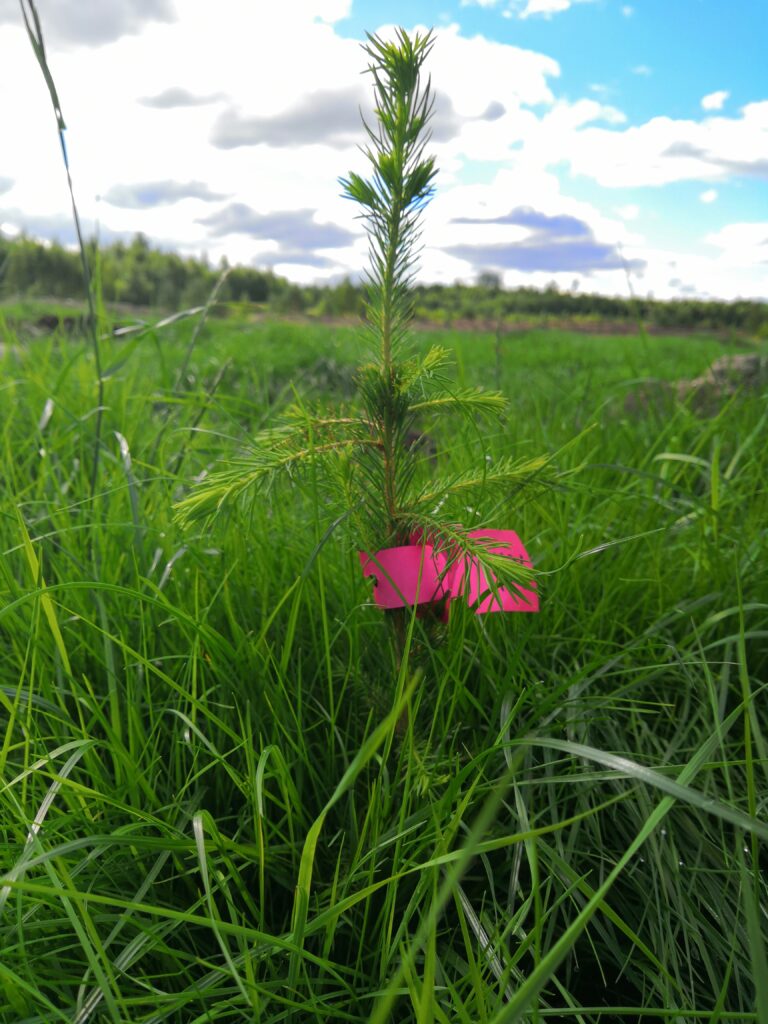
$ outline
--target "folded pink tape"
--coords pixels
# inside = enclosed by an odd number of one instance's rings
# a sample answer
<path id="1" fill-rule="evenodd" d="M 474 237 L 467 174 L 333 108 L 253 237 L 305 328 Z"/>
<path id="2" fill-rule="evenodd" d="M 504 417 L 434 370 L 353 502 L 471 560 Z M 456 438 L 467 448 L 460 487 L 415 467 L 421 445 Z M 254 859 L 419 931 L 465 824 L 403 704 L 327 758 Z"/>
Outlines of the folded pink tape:
<path id="1" fill-rule="evenodd" d="M 381 550 L 372 555 L 366 552 L 359 552 L 363 575 L 374 579 L 374 600 L 380 608 L 394 608 L 418 605 L 463 597 L 477 614 L 499 611 L 518 612 L 535 612 L 540 609 L 534 580 L 525 588 L 508 588 L 499 584 L 494 574 L 488 574 L 480 565 L 477 558 L 468 556 L 451 559 L 449 550 L 439 549 L 415 536 L 411 544 Z M 485 542 L 486 552 L 515 559 L 529 567 L 532 563 L 522 542 L 513 530 L 471 530 L 466 536 Z"/>

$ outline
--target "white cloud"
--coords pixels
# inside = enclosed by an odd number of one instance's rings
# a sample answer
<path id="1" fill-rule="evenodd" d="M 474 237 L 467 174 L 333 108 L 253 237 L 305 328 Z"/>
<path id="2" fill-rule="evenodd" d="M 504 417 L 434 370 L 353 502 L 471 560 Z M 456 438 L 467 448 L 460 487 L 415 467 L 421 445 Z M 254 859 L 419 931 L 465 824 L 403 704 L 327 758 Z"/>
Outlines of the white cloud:
<path id="1" fill-rule="evenodd" d="M 38 0 L 39 13 L 44 30 L 45 41 L 60 45 L 79 46 L 101 45 L 118 39 L 125 35 L 134 35 L 140 33 L 147 23 L 154 21 L 171 22 L 175 20 L 174 6 L 171 0 L 110 0 L 109 4 L 101 0 Z M 19 4 L 14 0 L 0 0 L 0 23 L 21 24 L 22 18 Z"/>
<path id="2" fill-rule="evenodd" d="M 724 257 L 740 266 L 748 266 L 757 263 L 765 266 L 768 259 L 768 221 L 761 222 L 738 222 L 727 225 L 718 231 L 705 236 L 704 242 L 720 249 Z"/>
<path id="3" fill-rule="evenodd" d="M 621 12 L 623 16 L 628 18 L 633 16 L 635 12 L 635 8 L 629 5 L 625 5 L 621 8 Z"/>
<path id="4" fill-rule="evenodd" d="M 591 289 L 610 289 L 623 255 L 630 263 L 637 259 L 632 248 L 642 243 L 642 238 L 629 232 L 623 222 L 604 215 L 594 205 L 565 196 L 556 175 L 524 162 L 498 172 L 488 185 L 459 185 L 440 191 L 427 211 L 424 236 L 429 241 L 423 255 L 429 278 L 449 282 L 459 278 L 471 281 L 480 269 L 498 268 L 508 288 L 525 284 L 544 287 L 554 279 L 562 288 L 570 288 L 574 273 L 584 273 Z M 623 280 L 623 267 L 618 274 Z"/>
<path id="5" fill-rule="evenodd" d="M 561 153 L 567 153 L 573 172 L 588 176 L 604 187 L 662 186 L 677 181 L 722 181 L 741 176 L 768 179 L 768 101 L 746 105 L 737 118 L 713 117 L 698 121 L 656 117 L 643 124 L 620 131 L 588 126 L 560 139 Z"/>
<path id="6" fill-rule="evenodd" d="M 304 9 L 303 15 L 313 16 L 319 20 L 331 24 L 335 23 L 349 17 L 352 7 L 352 0 L 300 0 L 300 4 Z"/>
<path id="7" fill-rule="evenodd" d="M 641 64 L 635 66 L 631 69 L 633 74 L 643 77 L 647 77 L 653 74 L 652 68 L 645 64 Z"/>
<path id="8" fill-rule="evenodd" d="M 319 145 L 300 158 L 264 146 L 256 158 L 251 150 L 234 155 L 211 147 L 208 140 L 223 100 L 210 106 L 148 107 L 138 101 L 174 88 L 209 97 L 224 95 L 229 103 L 252 104 L 266 117 L 312 93 L 319 82 L 331 89 L 358 82 L 366 61 L 357 40 L 340 38 L 326 22 L 348 10 L 349 4 L 337 2 L 277 4 L 266 19 L 254 6 L 238 0 L 219 0 L 214 13 L 206 0 L 185 0 L 184 18 L 175 23 L 151 22 L 139 36 L 126 35 L 103 47 L 73 50 L 51 41 L 47 49 L 68 126 L 67 140 L 76 193 L 83 218 L 118 232 L 145 231 L 152 239 L 171 240 L 191 251 L 207 249 L 214 260 L 225 253 L 233 260 L 250 261 L 259 249 L 251 238 L 209 240 L 207 228 L 198 222 L 213 206 L 204 196 L 233 196 L 261 212 L 312 207 L 320 220 L 331 218 L 356 228 L 350 204 L 339 199 L 337 178 L 356 160 L 356 143 L 364 141 L 363 131 L 342 151 Z M 0 24 L 0 95 L 18 95 L 24 102 L 0 105 L 0 136 L 10 145 L 3 145 L 3 174 L 15 179 L 12 220 L 0 200 L 0 219 L 21 227 L 35 216 L 54 224 L 53 216 L 68 212 L 66 185 L 48 94 L 21 26 Z M 192 181 L 199 183 L 198 196 L 145 209 L 114 208 L 95 201 L 116 187 L 142 195 L 147 183 Z M 290 58 L 283 41 L 291 36 Z"/>
<path id="9" fill-rule="evenodd" d="M 621 111 L 592 99 L 581 99 L 574 103 L 558 102 L 529 125 L 522 139 L 522 151 L 516 159 L 519 163 L 531 167 L 535 174 L 536 169 L 555 165 L 568 158 L 573 165 L 574 158 L 581 150 L 581 134 L 589 130 L 586 126 L 600 122 L 615 126 L 621 125 L 626 120 Z M 609 136 L 622 134 L 604 129 L 593 129 Z M 512 156 L 508 153 L 507 160 Z"/>
<path id="10" fill-rule="evenodd" d="M 708 189 L 700 194 L 699 198 L 702 203 L 709 204 L 713 203 L 718 197 L 718 193 L 716 189 Z"/>
<path id="11" fill-rule="evenodd" d="M 554 15 L 567 11 L 575 4 L 596 2 L 594 0 L 461 0 L 461 6 L 478 6 L 484 8 L 491 8 L 503 5 L 502 16 L 506 18 L 517 17 L 521 19 L 537 16 L 549 19 Z"/>
<path id="12" fill-rule="evenodd" d="M 650 247 L 633 250 L 647 259 L 647 265 L 642 286 L 660 298 L 681 296 L 716 297 L 728 300 L 740 298 L 766 299 L 766 266 L 768 262 L 768 222 L 745 222 L 728 225 L 719 231 L 706 236 L 703 241 L 716 251 L 710 255 L 700 245 L 695 253 Z"/>
<path id="13" fill-rule="evenodd" d="M 550 18 L 553 14 L 562 12 L 571 8 L 572 0 L 528 0 L 526 7 L 520 12 L 520 18 L 524 19 L 533 15 L 542 15 Z"/>
<path id="14" fill-rule="evenodd" d="M 68 143 L 80 210 L 87 221 L 101 220 L 104 232 L 131 234 L 138 230 L 187 252 L 244 263 L 269 263 L 296 280 L 310 281 L 359 271 L 366 263 L 366 243 L 352 205 L 339 197 L 338 176 L 365 168 L 355 89 L 369 87 L 359 42 L 338 36 L 333 24 L 349 12 L 349 0 L 298 0 L 265 8 L 239 0 L 184 0 L 182 18 L 146 20 L 140 31 L 94 47 L 77 47 L 52 37 L 47 49 L 69 127 Z M 625 271 L 615 265 L 618 244 L 627 261 L 647 264 L 641 284 L 661 295 L 671 279 L 685 280 L 717 295 L 760 294 L 759 264 L 727 263 L 739 249 L 726 232 L 702 255 L 661 251 L 633 228 L 640 211 L 632 202 L 607 212 L 617 200 L 611 195 L 603 208 L 569 197 L 566 177 L 553 170 L 561 164 L 606 186 L 660 185 L 681 179 L 715 183 L 737 173 L 768 174 L 768 102 L 750 104 L 736 117 L 706 117 L 700 122 L 659 118 L 628 128 L 623 112 L 592 97 L 565 101 L 557 95 L 560 66 L 550 56 L 476 36 L 467 37 L 456 24 L 438 29 L 428 69 L 441 97 L 440 129 L 432 142 L 440 169 L 437 197 L 425 214 L 423 278 L 447 281 L 475 276 L 472 258 L 500 243 L 527 246 L 526 252 L 503 256 L 505 283 L 572 286 L 572 262 L 586 262 L 584 287 L 626 295 Z M 70 205 L 48 95 L 21 27 L 0 20 L 0 95 L 19 96 L 19 103 L 0 104 L 4 181 L 0 183 L 0 220 L 7 235 L 23 226 L 66 239 Z M 222 150 L 210 143 L 224 113 L 247 135 L 247 145 Z M 300 112 L 340 116 L 324 123 L 329 130 L 302 132 Z M 519 1 L 507 11 L 553 14 L 557 11 L 549 0 Z M 558 271 L 519 268 L 547 263 L 538 241 L 555 240 Z M 297 136 L 287 139 L 276 129 L 288 118 Z M 164 5 L 148 0 L 134 9 L 161 11 Z M 466 185 L 467 173 L 479 173 L 485 185 Z M 120 207 L 96 202 L 98 194 L 121 202 Z M 571 6 L 570 0 L 554 0 L 558 10 Z M 340 229 L 335 237 L 324 233 L 330 224 Z"/>
<path id="15" fill-rule="evenodd" d="M 523 105 L 551 104 L 555 100 L 548 80 L 560 76 L 560 68 L 557 61 L 543 54 L 513 46 L 492 41 L 480 35 L 465 37 L 456 23 L 436 31 L 436 42 L 430 58 L 429 68 L 433 83 L 451 98 L 458 113 L 463 116 L 478 116 L 492 101 L 501 102 L 508 110 Z M 462 69 L 462 75 L 456 75 L 457 68 Z"/>
<path id="16" fill-rule="evenodd" d="M 727 90 L 719 90 L 704 96 L 701 101 L 701 106 L 704 111 L 718 111 L 722 109 L 730 94 Z"/>
<path id="17" fill-rule="evenodd" d="M 693 297 L 732 300 L 739 298 L 765 298 L 765 273 L 735 256 L 723 253 L 712 256 L 689 252 L 648 246 L 632 251 L 646 259 L 646 266 L 642 280 L 642 290 L 658 298 Z"/>
<path id="18" fill-rule="evenodd" d="M 325 268 L 308 260 L 290 273 L 310 280 L 363 268 L 367 250 L 352 204 L 339 197 L 338 175 L 366 168 L 357 146 L 366 141 L 358 110 L 359 95 L 348 96 L 350 87 L 371 89 L 361 74 L 368 62 L 357 40 L 340 38 L 329 23 L 349 9 L 348 1 L 330 0 L 275 5 L 266 19 L 256 6 L 237 0 L 219 0 L 214 13 L 206 0 L 185 0 L 184 17 L 174 23 L 150 22 L 139 36 L 126 35 L 101 47 L 72 49 L 53 39 L 47 48 L 68 126 L 67 140 L 79 205 L 85 222 L 101 221 L 104 231 L 130 234 L 140 230 L 155 239 L 171 241 L 186 253 L 206 250 L 213 261 L 226 254 L 231 262 L 278 258 L 285 248 L 256 235 L 272 212 L 311 209 L 316 224 L 334 223 L 353 232 L 357 241 L 322 252 L 336 263 Z M 436 131 L 433 143 L 441 169 L 441 190 L 456 181 L 466 159 L 505 160 L 537 123 L 535 108 L 555 106 L 551 83 L 561 73 L 557 62 L 546 55 L 461 33 L 457 24 L 439 29 L 429 67 L 452 131 Z M 47 92 L 20 25 L 0 25 L 0 95 L 23 95 L 24 103 L 0 105 L 0 136 L 11 144 L 4 148 L 3 176 L 15 182 L 12 207 L 0 201 L 0 222 L 69 239 L 66 185 Z M 348 133 L 332 147 L 322 132 L 287 150 L 274 127 L 287 111 L 294 114 L 320 95 L 349 101 Z M 266 130 L 246 148 L 222 149 L 210 145 L 214 130 L 226 110 L 247 127 Z M 209 217 L 222 207 L 223 198 L 250 211 L 251 232 L 213 235 Z M 120 202 L 118 206 L 97 202 L 99 194 Z M 585 115 L 598 115 L 596 103 Z"/>

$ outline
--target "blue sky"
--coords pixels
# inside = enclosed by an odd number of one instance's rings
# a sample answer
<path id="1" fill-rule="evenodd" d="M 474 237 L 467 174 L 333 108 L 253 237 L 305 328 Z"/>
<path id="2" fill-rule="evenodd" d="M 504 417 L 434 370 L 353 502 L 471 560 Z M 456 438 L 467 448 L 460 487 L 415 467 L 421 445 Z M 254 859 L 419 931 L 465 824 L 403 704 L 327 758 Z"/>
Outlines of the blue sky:
<path id="1" fill-rule="evenodd" d="M 475 34 L 552 56 L 562 69 L 557 84 L 558 96 L 572 100 L 591 95 L 619 107 L 630 125 L 639 125 L 661 114 L 676 119 L 700 118 L 702 97 L 724 90 L 730 93 L 723 108 L 733 111 L 750 102 L 768 96 L 768 65 L 764 54 L 768 34 L 768 0 L 638 0 L 632 3 L 603 0 L 573 3 L 565 11 L 523 17 L 515 16 L 526 5 L 510 3 L 482 4 L 425 0 L 418 4 L 419 20 L 428 25 L 460 24 L 466 35 Z M 755 217 L 768 218 L 768 173 L 761 178 L 736 177 L 718 188 L 718 203 L 701 204 L 698 183 L 671 184 L 655 191 L 646 214 L 656 239 L 666 244 L 682 241 L 693 245 L 700 234 L 714 232 L 724 224 Z M 348 18 L 339 24 L 339 32 L 358 39 L 382 14 L 379 0 L 356 0 Z M 601 202 L 601 190 L 586 178 L 570 179 L 570 193 L 589 202 Z M 414 5 L 408 0 L 395 0 L 387 5 L 387 18 L 398 24 L 414 20 Z M 638 205 L 648 200 L 645 189 L 627 188 L 613 193 L 620 206 Z"/>
<path id="2" fill-rule="evenodd" d="M 338 176 L 361 169 L 359 108 L 368 105 L 360 41 L 366 32 L 434 25 L 437 34 L 429 68 L 438 95 L 433 148 L 440 168 L 437 194 L 425 218 L 422 279 L 472 281 L 482 270 L 496 270 L 510 287 L 527 284 L 624 294 L 628 267 L 638 294 L 768 299 L 768 75 L 762 50 L 768 34 L 767 0 L 318 0 L 288 0 L 275 6 L 236 0 L 38 0 L 50 58 L 65 112 L 76 187 L 86 220 L 108 239 L 143 231 L 159 243 L 186 253 L 269 267 L 299 282 L 360 274 L 367 248 L 353 210 L 339 197 Z M 70 241 L 72 230 L 47 96 L 20 24 L 17 0 L 0 0 L 0 95 L 15 99 L 0 105 L 0 231 Z"/>
<path id="3" fill-rule="evenodd" d="M 399 24 L 414 23 L 414 11 L 425 26 L 459 23 L 466 35 L 476 34 L 554 57 L 561 66 L 560 87 L 564 96 L 573 99 L 588 94 L 593 84 L 604 85 L 613 101 L 619 103 L 632 124 L 663 113 L 673 117 L 697 116 L 701 97 L 722 88 L 725 80 L 735 107 L 765 95 L 768 78 L 765 60 L 765 40 L 768 35 L 768 5 L 761 0 L 637 0 L 631 3 L 602 0 L 573 3 L 569 9 L 548 16 L 504 17 L 518 6 L 501 3 L 486 6 L 440 0 L 392 0 L 384 7 L 379 0 L 354 0 L 349 16 L 338 24 L 339 33 L 358 39 L 371 25 L 380 23 L 385 9 L 386 20 Z M 636 68 L 649 68 L 651 75 L 633 74 Z"/>

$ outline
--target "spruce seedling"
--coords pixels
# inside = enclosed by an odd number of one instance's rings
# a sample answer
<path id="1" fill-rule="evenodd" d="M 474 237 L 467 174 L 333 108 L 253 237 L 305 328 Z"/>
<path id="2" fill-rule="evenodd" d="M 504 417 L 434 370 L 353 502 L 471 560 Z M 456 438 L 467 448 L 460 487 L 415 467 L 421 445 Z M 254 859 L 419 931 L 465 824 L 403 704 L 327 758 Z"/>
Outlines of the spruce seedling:
<path id="1" fill-rule="evenodd" d="M 433 193 L 436 170 L 433 156 L 427 155 L 433 106 L 432 82 L 421 73 L 434 41 L 431 34 L 409 36 L 399 29 L 391 41 L 370 34 L 364 48 L 373 82 L 375 122 L 364 126 L 369 140 L 363 151 L 371 168 L 369 178 L 353 173 L 341 180 L 344 195 L 358 205 L 367 227 L 370 249 L 366 314 L 370 361 L 357 372 L 360 406 L 331 415 L 296 403 L 274 426 L 256 435 L 244 451 L 213 472 L 177 505 L 177 516 L 182 525 L 197 519 L 210 520 L 234 502 L 252 500 L 255 494 L 265 493 L 281 478 L 291 480 L 312 468 L 326 482 L 338 508 L 331 511 L 337 521 L 355 524 L 357 547 L 370 552 L 407 543 L 415 534 L 451 553 L 451 558 L 472 557 L 501 582 L 522 585 L 530 581 L 531 569 L 507 557 L 492 554 L 481 540 L 470 537 L 460 524 L 465 505 L 494 490 L 504 501 L 540 476 L 549 460 L 545 457 L 521 461 L 506 457 L 436 481 L 425 472 L 420 446 L 410 443 L 413 435 L 443 416 L 499 416 L 507 404 L 500 393 L 454 386 L 445 375 L 448 353 L 437 346 L 418 358 L 408 343 L 413 311 L 413 281 L 418 255 L 420 215 Z"/>

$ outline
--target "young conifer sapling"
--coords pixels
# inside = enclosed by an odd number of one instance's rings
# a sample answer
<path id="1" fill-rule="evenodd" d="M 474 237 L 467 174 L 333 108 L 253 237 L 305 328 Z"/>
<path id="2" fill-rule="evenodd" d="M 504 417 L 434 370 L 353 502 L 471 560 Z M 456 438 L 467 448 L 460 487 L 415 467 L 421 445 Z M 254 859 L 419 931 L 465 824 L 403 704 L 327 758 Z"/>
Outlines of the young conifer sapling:
<path id="1" fill-rule="evenodd" d="M 428 539 L 432 549 L 444 551 L 445 566 L 470 558 L 500 584 L 518 587 L 530 585 L 531 569 L 519 561 L 492 552 L 492 546 L 460 526 L 467 505 L 493 494 L 504 501 L 541 476 L 548 457 L 521 460 L 505 457 L 435 479 L 412 436 L 445 417 L 500 416 L 507 404 L 500 393 L 455 386 L 445 374 L 449 353 L 435 345 L 423 356 L 415 354 L 408 331 L 413 317 L 413 283 L 419 247 L 421 213 L 433 193 L 436 171 L 434 158 L 427 154 L 434 98 L 431 83 L 421 72 L 434 42 L 432 34 L 410 36 L 399 29 L 392 40 L 370 35 L 364 47 L 373 84 L 374 122 L 364 125 L 368 141 L 363 150 L 371 170 L 367 178 L 353 172 L 341 180 L 344 195 L 359 206 L 369 238 L 370 264 L 367 275 L 366 338 L 370 359 L 357 373 L 359 404 L 350 409 L 312 410 L 297 402 L 275 425 L 255 435 L 243 451 L 217 468 L 176 506 L 180 523 L 212 519 L 227 507 L 267 493 L 281 478 L 290 482 L 312 468 L 326 484 L 334 520 L 354 525 L 356 546 L 367 553 Z"/>

